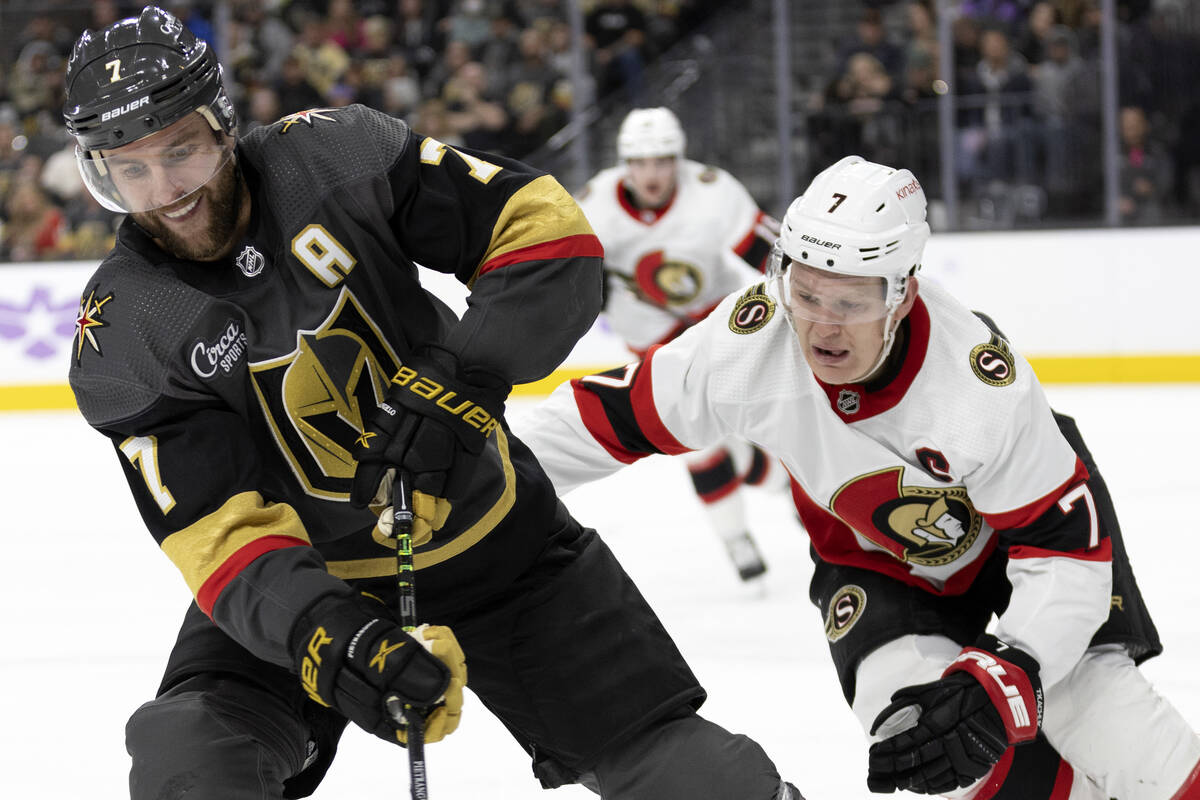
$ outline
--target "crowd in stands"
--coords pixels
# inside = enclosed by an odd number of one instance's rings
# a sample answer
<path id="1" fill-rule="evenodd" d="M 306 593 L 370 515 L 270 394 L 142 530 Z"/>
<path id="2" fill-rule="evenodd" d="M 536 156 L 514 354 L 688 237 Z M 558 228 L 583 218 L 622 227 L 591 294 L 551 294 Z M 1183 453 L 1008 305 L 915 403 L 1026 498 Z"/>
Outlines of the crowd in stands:
<path id="1" fill-rule="evenodd" d="M 957 113 L 953 157 L 961 196 L 990 224 L 1045 218 L 1058 220 L 1102 219 L 1104 205 L 1100 0 L 963 0 L 952 23 L 953 88 L 941 79 L 934 0 L 866 3 L 853 36 L 840 47 L 833 74 L 814 91 L 809 103 L 809 133 L 818 152 L 855 152 L 884 163 L 905 163 L 925 178 L 932 195 L 939 196 L 938 96 L 952 90 Z M 1170 3 L 1132 0 L 1118 2 L 1119 208 L 1122 223 L 1154 224 L 1200 211 L 1200 149 L 1185 122 L 1200 113 L 1200 87 L 1193 78 L 1200 53 L 1197 38 L 1169 27 L 1169 15 L 1155 12 Z"/>
<path id="2" fill-rule="evenodd" d="M 729 0 L 583 0 L 584 46 L 573 48 L 566 0 L 158 0 L 213 46 L 225 67 L 243 131 L 304 109 L 362 102 L 409 121 L 415 129 L 447 142 L 521 158 L 534 151 L 567 122 L 572 109 L 615 94 L 631 105 L 658 102 L 644 93 L 647 65 Z M 863 0 L 854 35 L 842 44 L 805 110 L 811 162 L 822 163 L 853 151 L 882 163 L 905 164 L 921 175 L 932 197 L 940 196 L 937 98 L 953 90 L 958 114 L 953 150 L 961 193 L 992 227 L 1040 219 L 1096 221 L 1103 213 L 1099 0 L 960 0 L 953 24 L 953 89 L 941 77 L 935 0 Z M 110 248 L 118 218 L 97 205 L 79 181 L 71 143 L 60 120 L 65 59 L 81 28 L 98 29 L 141 10 L 142 0 L 3 0 L 0 4 L 0 262 L 100 257 Z M 1119 0 L 1120 210 L 1122 221 L 1140 225 L 1200 215 L 1200 157 L 1189 123 L 1200 116 L 1199 45 L 1173 31 L 1153 9 L 1172 0 Z M 568 77 L 577 66 L 586 79 L 579 85 Z"/>
<path id="3" fill-rule="evenodd" d="M 632 104 L 643 101 L 645 66 L 720 4 L 719 0 L 590 0 L 584 4 L 584 47 L 574 48 L 564 0 L 159 0 L 158 4 L 180 18 L 194 34 L 212 44 L 224 66 L 243 132 L 305 109 L 363 103 L 409 121 L 413 128 L 446 142 L 521 158 L 566 124 L 573 105 L 621 91 Z M 5 0 L 0 7 L 0 262 L 100 257 L 111 247 L 119 218 L 100 207 L 83 187 L 74 162 L 73 146 L 61 122 L 64 66 L 74 40 L 83 28 L 98 29 L 139 12 L 147 0 Z M 577 53 L 586 79 L 581 86 L 568 79 Z"/>

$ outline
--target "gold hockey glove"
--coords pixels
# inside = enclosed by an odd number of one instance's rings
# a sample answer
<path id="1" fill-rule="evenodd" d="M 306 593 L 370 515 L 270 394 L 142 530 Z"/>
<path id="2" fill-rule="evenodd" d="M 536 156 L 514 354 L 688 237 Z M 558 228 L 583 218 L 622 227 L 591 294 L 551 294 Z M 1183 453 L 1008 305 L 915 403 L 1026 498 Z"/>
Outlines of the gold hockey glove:
<path id="1" fill-rule="evenodd" d="M 291 639 L 291 649 L 303 687 L 314 702 L 334 708 L 362 728 L 387 741 L 406 745 L 405 720 L 389 711 L 389 697 L 420 710 L 426 721 L 425 741 L 435 743 L 456 729 L 460 718 L 467 673 L 464 654 L 451 630 L 443 626 L 423 626 L 406 634 L 382 605 L 368 598 L 333 595 L 320 600 L 296 622 Z"/>

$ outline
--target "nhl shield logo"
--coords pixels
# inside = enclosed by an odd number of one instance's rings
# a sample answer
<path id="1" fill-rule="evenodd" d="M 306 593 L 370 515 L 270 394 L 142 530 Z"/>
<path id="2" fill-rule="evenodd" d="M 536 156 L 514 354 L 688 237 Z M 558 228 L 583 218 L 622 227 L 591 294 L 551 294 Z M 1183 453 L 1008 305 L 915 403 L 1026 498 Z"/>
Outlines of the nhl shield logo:
<path id="1" fill-rule="evenodd" d="M 247 245 L 235 259 L 235 264 L 246 277 L 254 277 L 261 273 L 265 266 L 265 259 L 261 253 L 253 246 Z"/>
<path id="2" fill-rule="evenodd" d="M 861 398 L 859 393 L 853 390 L 844 389 L 839 392 L 837 403 L 837 408 L 844 414 L 850 415 L 859 412 L 861 405 Z"/>

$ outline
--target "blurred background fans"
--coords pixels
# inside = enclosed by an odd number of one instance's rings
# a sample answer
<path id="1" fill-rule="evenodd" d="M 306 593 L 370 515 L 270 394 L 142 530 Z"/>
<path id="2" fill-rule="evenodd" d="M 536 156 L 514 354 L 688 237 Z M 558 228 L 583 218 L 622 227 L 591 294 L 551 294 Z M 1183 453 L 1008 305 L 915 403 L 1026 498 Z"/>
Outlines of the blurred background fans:
<path id="1" fill-rule="evenodd" d="M 632 106 L 666 105 L 677 112 L 689 137 L 689 157 L 723 166 L 745 183 L 763 208 L 777 215 L 820 168 L 849 153 L 912 169 L 927 189 L 934 230 L 998 230 L 1099 226 L 1196 224 L 1200 214 L 1200 141 L 1193 135 L 1200 110 L 1200 4 L 1184 0 L 456 0 L 162 0 L 192 31 L 217 49 L 244 131 L 303 109 L 365 103 L 407 120 L 419 131 L 446 142 L 519 157 L 553 173 L 571 190 L 615 159 L 615 127 Z M 117 221 L 82 190 L 61 118 L 63 62 L 82 27 L 98 28 L 139 11 L 142 4 L 109 0 L 0 0 L 0 261 L 96 259 L 110 248 Z"/>

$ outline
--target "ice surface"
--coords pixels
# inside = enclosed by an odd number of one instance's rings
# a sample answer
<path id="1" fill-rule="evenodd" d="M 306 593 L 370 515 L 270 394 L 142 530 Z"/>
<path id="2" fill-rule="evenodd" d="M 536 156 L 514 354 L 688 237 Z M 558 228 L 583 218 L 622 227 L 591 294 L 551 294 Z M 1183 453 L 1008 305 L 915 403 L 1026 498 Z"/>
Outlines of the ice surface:
<path id="1" fill-rule="evenodd" d="M 183 581 L 141 526 L 112 450 L 73 413 L 1 414 L 4 576 L 0 581 L 0 797 L 45 800 L 114 800 L 127 797 L 123 727 L 129 713 L 152 694 L 189 597 Z M 706 530 L 682 463 L 662 458 L 644 461 L 566 498 L 578 518 L 601 531 L 667 624 L 711 696 L 703 713 L 726 727 L 755 737 L 810 800 L 865 800 L 865 742 L 837 687 L 818 615 L 807 599 L 808 547 L 785 496 L 753 492 L 751 524 L 771 567 L 761 597 L 739 584 L 715 537 Z M 1195 723 L 1200 725 L 1200 686 L 1193 666 L 1200 661 L 1200 582 L 1193 571 L 1200 560 L 1200 519 L 1191 504 L 1200 494 L 1195 459 L 1200 450 L 1200 386 L 1049 387 L 1052 404 L 1076 417 L 1112 491 L 1140 584 L 1168 649 L 1144 668 L 1156 685 Z M 577 786 L 546 794 L 531 778 L 524 753 L 471 696 L 459 732 L 427 750 L 430 796 L 442 800 L 593 797 Z M 353 728 L 344 736 L 341 752 L 317 798 L 408 798 L 406 753 Z"/>

